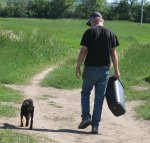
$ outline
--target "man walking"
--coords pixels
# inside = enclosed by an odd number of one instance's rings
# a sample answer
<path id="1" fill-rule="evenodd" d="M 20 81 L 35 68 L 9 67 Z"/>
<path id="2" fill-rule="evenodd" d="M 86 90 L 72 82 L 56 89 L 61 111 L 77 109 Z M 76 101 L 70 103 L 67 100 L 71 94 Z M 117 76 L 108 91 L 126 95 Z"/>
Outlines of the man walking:
<path id="1" fill-rule="evenodd" d="M 114 77 L 118 79 L 120 75 L 118 67 L 118 59 L 117 52 L 115 47 L 119 46 L 119 43 L 117 37 L 112 31 L 108 29 L 103 26 L 104 21 L 101 14 L 99 12 L 95 12 L 91 14 L 89 19 L 87 23 L 90 27 L 91 28 L 87 29 L 83 35 L 80 45 L 82 46 L 78 57 L 76 69 L 76 75 L 78 79 L 81 75 L 81 71 L 80 68 L 82 64 L 83 60 L 85 65 L 82 77 L 83 77 L 82 89 L 81 94 L 81 98 L 82 120 L 78 127 L 79 129 L 83 129 L 92 124 L 92 128 L 91 133 L 96 134 L 98 134 L 99 123 L 101 120 L 101 115 L 103 103 L 104 98 L 108 80 L 109 78 L 109 71 L 111 62 L 111 58 L 114 68 Z M 95 90 L 95 95 L 93 113 L 91 118 L 90 109 L 90 97 L 91 91 L 94 86 Z"/>

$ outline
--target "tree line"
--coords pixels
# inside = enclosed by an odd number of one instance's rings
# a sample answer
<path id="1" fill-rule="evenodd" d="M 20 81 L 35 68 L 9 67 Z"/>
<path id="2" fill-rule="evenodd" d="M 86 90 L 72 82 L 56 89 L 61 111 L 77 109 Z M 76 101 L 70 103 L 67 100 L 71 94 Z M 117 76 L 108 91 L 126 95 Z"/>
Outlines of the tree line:
<path id="1" fill-rule="evenodd" d="M 139 22 L 140 21 L 141 13 L 141 3 L 137 0 L 120 0 L 119 2 L 116 0 L 116 3 L 110 4 L 107 3 L 107 0 L 8 0 L 8 2 L 4 5 L 0 4 L 0 17 L 16 17 L 37 18 L 47 18 L 51 19 L 64 18 L 83 18 L 87 19 L 92 12 L 95 11 L 99 11 L 103 15 L 104 19 L 109 20 L 126 20 L 135 22 Z M 145 1 L 144 0 L 144 5 L 143 22 L 145 22 L 149 23 L 150 21 L 150 3 Z"/>

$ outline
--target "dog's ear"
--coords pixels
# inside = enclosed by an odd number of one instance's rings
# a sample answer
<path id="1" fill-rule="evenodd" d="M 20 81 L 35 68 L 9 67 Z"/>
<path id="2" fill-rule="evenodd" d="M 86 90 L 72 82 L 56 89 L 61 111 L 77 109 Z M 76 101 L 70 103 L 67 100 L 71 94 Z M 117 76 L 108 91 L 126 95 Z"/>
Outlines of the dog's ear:
<path id="1" fill-rule="evenodd" d="M 33 100 L 31 99 L 29 99 L 29 104 L 32 105 L 33 105 Z"/>
<path id="2" fill-rule="evenodd" d="M 27 102 L 23 102 L 22 106 L 28 106 L 30 104 Z"/>

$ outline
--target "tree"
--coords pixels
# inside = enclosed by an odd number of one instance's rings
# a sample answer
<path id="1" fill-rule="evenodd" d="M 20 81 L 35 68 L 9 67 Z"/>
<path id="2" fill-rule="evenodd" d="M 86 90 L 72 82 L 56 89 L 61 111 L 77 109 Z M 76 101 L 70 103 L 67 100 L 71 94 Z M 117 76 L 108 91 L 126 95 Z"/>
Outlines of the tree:
<path id="1" fill-rule="evenodd" d="M 28 12 L 28 16 L 30 17 L 43 18 L 47 18 L 48 12 L 50 8 L 49 4 L 50 5 L 51 4 L 47 1 L 39 0 L 33 0 L 35 1 L 30 1 L 28 4 L 28 8 L 27 6 Z"/>
<path id="2" fill-rule="evenodd" d="M 140 3 L 138 3 L 138 0 L 120 0 L 118 4 L 118 5 L 115 6 L 115 8 L 111 8 L 111 10 L 114 15 L 113 14 L 113 19 L 124 20 L 137 21 L 138 17 L 140 17 L 139 13 L 141 8 L 140 7 Z"/>
<path id="3" fill-rule="evenodd" d="M 24 2 L 20 2 L 22 3 L 15 3 L 14 6 L 14 12 L 13 17 L 29 17 L 27 15 L 27 11 L 26 6 Z"/>
<path id="4" fill-rule="evenodd" d="M 129 11 L 130 13 L 129 8 L 128 0 L 121 0 L 120 2 L 116 7 L 116 14 L 118 15 L 118 19 L 121 20 L 128 20 L 129 18 Z"/>
<path id="5" fill-rule="evenodd" d="M 150 3 L 146 2 L 148 3 L 145 3 L 144 7 L 143 20 L 145 22 L 150 23 Z"/>
<path id="6" fill-rule="evenodd" d="M 65 16 L 65 12 L 66 14 L 67 12 L 72 5 L 73 5 L 74 1 L 75 0 L 53 0 L 50 2 L 51 8 L 50 17 L 53 18 L 61 18 Z"/>
<path id="7" fill-rule="evenodd" d="M 75 14 L 76 16 L 81 18 L 85 18 L 89 17 L 90 14 L 96 11 L 100 11 L 98 12 L 102 13 L 102 15 L 106 12 L 106 8 L 107 0 L 82 0 L 82 3 L 80 5 L 76 6 Z"/>
<path id="8" fill-rule="evenodd" d="M 17 2 L 13 3 L 7 3 L 7 4 L 1 11 L 1 16 L 6 17 L 27 17 L 27 12 L 25 4 L 23 2 L 19 3 L 15 3 Z"/>

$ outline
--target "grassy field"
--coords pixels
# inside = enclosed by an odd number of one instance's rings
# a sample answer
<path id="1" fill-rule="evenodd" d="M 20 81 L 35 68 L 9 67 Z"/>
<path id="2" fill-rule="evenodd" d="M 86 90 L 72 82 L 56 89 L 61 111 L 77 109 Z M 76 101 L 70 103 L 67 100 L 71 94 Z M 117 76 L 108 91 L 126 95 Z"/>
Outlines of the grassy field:
<path id="1" fill-rule="evenodd" d="M 44 68 L 49 66 L 58 65 L 58 67 L 49 75 L 45 79 L 42 84 L 44 86 L 52 86 L 57 88 L 66 89 L 81 88 L 81 80 L 76 79 L 75 74 L 75 69 L 76 61 L 80 48 L 79 44 L 83 33 L 87 28 L 85 24 L 85 20 L 62 19 L 60 20 L 31 19 L 0 18 L 0 54 L 1 52 L 0 61 L 0 105 L 0 117 L 6 116 L 7 117 L 10 113 L 15 113 L 11 116 L 15 116 L 18 111 L 16 108 L 9 106 L 9 102 L 19 103 L 23 100 L 23 96 L 15 92 L 4 87 L 2 84 L 24 84 L 28 83 L 29 79 Z M 119 54 L 120 64 L 121 77 L 123 81 L 125 88 L 125 94 L 127 100 L 143 100 L 147 103 L 135 109 L 140 116 L 145 119 L 150 119 L 150 77 L 149 72 L 150 66 L 149 62 L 150 56 L 150 39 L 149 35 L 150 31 L 150 24 L 143 24 L 142 26 L 136 23 L 132 23 L 123 21 L 106 21 L 105 26 L 113 30 L 118 36 L 120 43 L 118 50 Z M 138 90 L 138 87 L 142 87 L 148 90 Z M 132 87 L 137 87 L 137 91 L 135 88 Z"/>
<path id="2" fill-rule="evenodd" d="M 0 143 L 37 143 L 37 140 L 30 136 L 31 135 L 19 133 L 15 132 L 13 132 L 10 130 L 3 130 L 1 131 L 0 132 Z"/>
<path id="3" fill-rule="evenodd" d="M 3 83 L 23 83 L 27 81 L 33 74 L 44 67 L 48 65 L 53 65 L 57 63 L 61 63 L 61 61 L 65 62 L 69 58 L 75 56 L 76 48 L 78 46 L 79 38 L 78 38 L 81 34 L 82 30 L 77 27 L 81 24 L 75 20 L 53 20 L 55 21 L 46 20 L 20 19 L 18 24 L 18 19 L 0 19 L 0 23 L 2 28 L 6 34 L 0 35 L 1 45 L 2 48 L 0 50 L 2 56 L 0 61 L 1 71 L 0 76 L 1 74 L 0 81 Z M 72 32 L 72 27 L 74 28 L 74 32 Z M 8 71 L 6 75 L 4 71 Z M 10 35 L 14 35 L 11 38 Z"/>
<path id="4" fill-rule="evenodd" d="M 6 88 L 0 84 L 0 117 L 14 117 L 17 113 L 18 110 L 14 107 L 10 105 L 9 106 L 9 102 L 12 102 L 16 104 L 20 104 L 22 102 L 23 98 L 23 96 L 16 92 Z"/>

